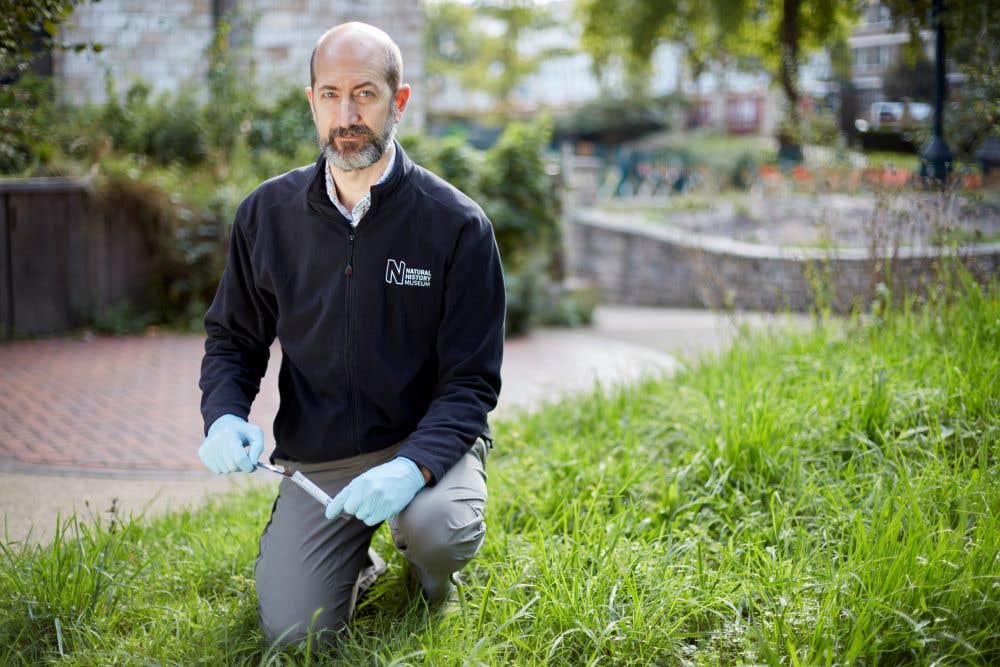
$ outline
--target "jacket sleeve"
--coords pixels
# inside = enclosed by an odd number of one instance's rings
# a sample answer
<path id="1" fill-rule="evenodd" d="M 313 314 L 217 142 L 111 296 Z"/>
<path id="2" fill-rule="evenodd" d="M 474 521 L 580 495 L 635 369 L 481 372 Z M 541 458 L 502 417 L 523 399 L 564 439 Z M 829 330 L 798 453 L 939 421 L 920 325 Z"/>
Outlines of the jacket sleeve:
<path id="1" fill-rule="evenodd" d="M 246 419 L 267 367 L 270 346 L 275 337 L 276 305 L 272 295 L 257 288 L 251 266 L 252 239 L 245 228 L 246 202 L 237 213 L 231 234 L 227 264 L 213 301 L 204 318 L 204 324 L 207 336 L 199 384 L 202 391 L 201 406 L 205 432 L 220 415 L 233 414 Z"/>
<path id="2" fill-rule="evenodd" d="M 437 336 L 438 378 L 428 410 L 397 454 L 412 460 L 430 470 L 432 486 L 470 449 L 477 437 L 488 432 L 487 415 L 496 405 L 500 391 L 506 297 L 500 256 L 491 224 L 484 215 L 467 223 L 460 234 L 452 262 L 445 275 L 443 314 Z"/>

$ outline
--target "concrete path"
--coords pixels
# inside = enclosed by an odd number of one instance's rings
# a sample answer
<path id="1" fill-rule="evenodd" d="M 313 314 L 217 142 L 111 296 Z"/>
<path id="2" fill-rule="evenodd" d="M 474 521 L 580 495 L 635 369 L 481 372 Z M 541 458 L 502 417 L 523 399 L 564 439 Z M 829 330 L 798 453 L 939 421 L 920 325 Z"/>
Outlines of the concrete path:
<path id="1" fill-rule="evenodd" d="M 113 507 L 121 514 L 145 512 L 150 515 L 196 503 L 210 495 L 252 484 L 276 485 L 277 477 L 262 472 L 217 477 L 203 469 L 196 453 L 202 439 L 198 379 L 204 337 L 193 335 L 153 334 L 144 336 L 20 341 L 0 345 L 0 518 L 0 539 L 43 541 L 52 536 L 57 514 L 105 515 Z M 508 416 L 566 394 L 591 388 L 596 380 L 606 387 L 648 374 L 674 371 L 681 359 L 720 349 L 735 333 L 740 321 L 755 326 L 790 323 L 788 319 L 761 315 L 725 316 L 709 312 L 602 306 L 593 328 L 580 330 L 545 329 L 506 343 L 501 398 L 493 418 Z M 271 425 L 278 406 L 277 375 L 281 349 L 275 344 L 267 373 L 250 417 L 268 436 L 268 453 L 272 445 Z"/>

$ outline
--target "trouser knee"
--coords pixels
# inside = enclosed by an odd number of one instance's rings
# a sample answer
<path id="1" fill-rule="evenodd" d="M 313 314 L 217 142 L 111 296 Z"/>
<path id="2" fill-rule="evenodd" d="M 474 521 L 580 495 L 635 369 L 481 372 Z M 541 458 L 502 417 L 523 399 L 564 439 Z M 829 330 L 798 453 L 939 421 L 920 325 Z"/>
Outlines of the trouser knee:
<path id="1" fill-rule="evenodd" d="M 406 509 L 399 515 L 391 526 L 395 545 L 413 562 L 428 572 L 451 573 L 461 568 L 474 558 L 483 543 L 486 527 L 481 508 L 472 503 L 436 498 L 430 495 L 418 494 Z"/>

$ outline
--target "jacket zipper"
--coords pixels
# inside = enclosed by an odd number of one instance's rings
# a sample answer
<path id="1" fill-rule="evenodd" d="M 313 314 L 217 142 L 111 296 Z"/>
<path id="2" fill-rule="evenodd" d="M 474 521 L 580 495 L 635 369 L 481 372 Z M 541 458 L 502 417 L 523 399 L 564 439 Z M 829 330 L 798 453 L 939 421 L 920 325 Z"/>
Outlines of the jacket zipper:
<path id="1" fill-rule="evenodd" d="M 345 361 L 345 374 L 348 398 L 348 407 L 350 412 L 352 441 L 356 451 L 361 452 L 358 431 L 357 402 L 351 376 L 352 324 L 354 316 L 352 305 L 354 288 L 353 273 L 354 256 L 356 237 L 356 233 L 353 229 L 348 232 L 348 242 L 349 246 L 348 261 L 344 274 L 347 279 L 346 300 L 346 310 Z"/>

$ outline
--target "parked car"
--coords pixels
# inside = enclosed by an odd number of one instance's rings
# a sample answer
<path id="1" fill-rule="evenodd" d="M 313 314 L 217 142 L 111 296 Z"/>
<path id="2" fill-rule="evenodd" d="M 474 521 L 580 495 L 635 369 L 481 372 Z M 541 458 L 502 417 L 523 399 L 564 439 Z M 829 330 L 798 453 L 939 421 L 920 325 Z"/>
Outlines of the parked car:
<path id="1" fill-rule="evenodd" d="M 933 111 L 932 105 L 921 102 L 876 102 L 871 105 L 869 119 L 871 129 L 894 129 L 922 123 L 930 118 Z"/>

